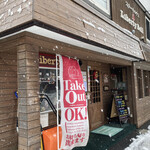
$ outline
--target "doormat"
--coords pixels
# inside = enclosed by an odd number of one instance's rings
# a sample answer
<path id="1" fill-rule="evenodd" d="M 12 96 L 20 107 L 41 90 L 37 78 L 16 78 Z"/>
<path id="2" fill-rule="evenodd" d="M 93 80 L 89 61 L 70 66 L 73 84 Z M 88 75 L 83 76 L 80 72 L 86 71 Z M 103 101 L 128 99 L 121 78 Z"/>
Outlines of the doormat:
<path id="1" fill-rule="evenodd" d="M 111 126 L 108 126 L 104 125 L 90 132 L 93 133 L 100 134 L 109 136 L 110 137 L 111 137 L 115 135 L 123 130 L 123 128 L 109 127 Z"/>

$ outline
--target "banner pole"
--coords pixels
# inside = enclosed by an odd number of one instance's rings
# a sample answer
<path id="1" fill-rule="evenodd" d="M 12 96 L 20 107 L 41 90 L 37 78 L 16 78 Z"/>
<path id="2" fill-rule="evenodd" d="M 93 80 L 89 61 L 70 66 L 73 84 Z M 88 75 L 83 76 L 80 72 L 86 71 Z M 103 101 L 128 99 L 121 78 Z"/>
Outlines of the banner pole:
<path id="1" fill-rule="evenodd" d="M 58 93 L 58 82 L 59 78 L 58 73 L 58 57 L 59 57 L 56 53 L 56 92 L 57 106 L 57 150 L 61 150 L 59 148 L 59 125 L 60 127 L 59 122 L 59 106 Z"/>

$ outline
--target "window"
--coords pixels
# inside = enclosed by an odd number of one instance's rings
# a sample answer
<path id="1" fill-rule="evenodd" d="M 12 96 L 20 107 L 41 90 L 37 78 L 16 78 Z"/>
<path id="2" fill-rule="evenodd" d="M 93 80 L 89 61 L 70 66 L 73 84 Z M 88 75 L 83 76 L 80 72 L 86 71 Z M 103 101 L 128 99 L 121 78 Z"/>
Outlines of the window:
<path id="1" fill-rule="evenodd" d="M 146 30 L 147 34 L 146 32 L 147 37 L 147 41 L 148 39 L 150 42 L 150 21 L 147 17 L 146 19 Z"/>
<path id="2" fill-rule="evenodd" d="M 137 80 L 138 92 L 138 96 L 139 98 L 143 98 L 142 85 L 142 71 L 138 69 L 137 70 Z"/>
<path id="3" fill-rule="evenodd" d="M 100 102 L 100 80 L 99 71 L 97 70 L 90 70 L 90 82 L 91 90 L 90 88 L 91 94 L 91 102 L 94 103 Z"/>
<path id="4" fill-rule="evenodd" d="M 54 106 L 56 108 L 57 108 L 56 97 L 56 69 L 54 68 L 45 68 L 40 67 L 39 71 L 40 81 L 40 93 L 45 94 L 47 95 Z M 45 99 L 44 98 L 40 105 L 40 111 L 43 112 L 48 111 L 52 111 L 52 109 L 49 105 L 47 100 Z M 57 83 L 59 83 L 58 87 L 59 91 L 59 97 L 60 95 L 60 82 Z"/>
<path id="5" fill-rule="evenodd" d="M 89 4 L 97 9 L 98 7 L 98 9 L 103 11 L 104 12 L 108 15 L 110 15 L 110 0 L 88 0 L 88 2 Z M 87 0 L 84 1 L 87 2 Z"/>
<path id="6" fill-rule="evenodd" d="M 149 76 L 148 71 L 143 71 L 143 75 L 144 83 L 144 96 L 149 96 Z"/>

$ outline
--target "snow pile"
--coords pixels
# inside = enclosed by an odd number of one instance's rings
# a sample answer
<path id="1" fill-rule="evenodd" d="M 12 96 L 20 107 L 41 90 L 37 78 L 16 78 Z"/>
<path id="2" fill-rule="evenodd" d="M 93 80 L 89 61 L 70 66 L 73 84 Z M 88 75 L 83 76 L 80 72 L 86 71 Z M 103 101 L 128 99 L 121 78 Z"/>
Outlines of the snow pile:
<path id="1" fill-rule="evenodd" d="M 105 32 L 105 31 L 102 27 L 98 27 L 97 29 L 103 32 Z"/>
<path id="2" fill-rule="evenodd" d="M 83 18 L 83 22 L 86 24 L 88 24 L 88 25 L 93 27 L 94 29 L 95 27 L 96 26 L 92 23 L 84 19 Z"/>
<path id="3" fill-rule="evenodd" d="M 150 150 L 150 127 L 149 125 L 148 130 L 145 134 L 138 135 L 136 139 L 131 139 L 134 141 L 129 145 L 130 146 L 125 149 L 126 150 Z"/>
<path id="4" fill-rule="evenodd" d="M 22 11 L 22 9 L 21 4 L 17 11 L 19 13 L 23 12 Z"/>
<path id="5" fill-rule="evenodd" d="M 132 35 L 134 34 L 130 31 L 124 28 L 123 29 L 124 31 L 130 35 Z"/>
<path id="6" fill-rule="evenodd" d="M 8 0 L 4 0 L 4 4 L 5 6 L 8 2 Z"/>
<path id="7" fill-rule="evenodd" d="M 0 19 L 2 19 L 4 15 L 5 14 L 1 14 L 0 17 Z"/>

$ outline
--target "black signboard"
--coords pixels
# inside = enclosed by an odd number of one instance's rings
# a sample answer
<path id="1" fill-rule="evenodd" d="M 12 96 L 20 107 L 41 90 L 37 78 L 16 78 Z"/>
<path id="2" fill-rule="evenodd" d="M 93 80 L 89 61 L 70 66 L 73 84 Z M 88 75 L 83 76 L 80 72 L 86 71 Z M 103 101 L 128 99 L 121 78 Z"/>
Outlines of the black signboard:
<path id="1" fill-rule="evenodd" d="M 114 97 L 116 106 L 117 109 L 120 122 L 126 123 L 128 119 L 129 115 L 128 114 L 127 106 L 125 101 L 124 96 L 123 94 L 119 95 L 115 95 Z"/>

